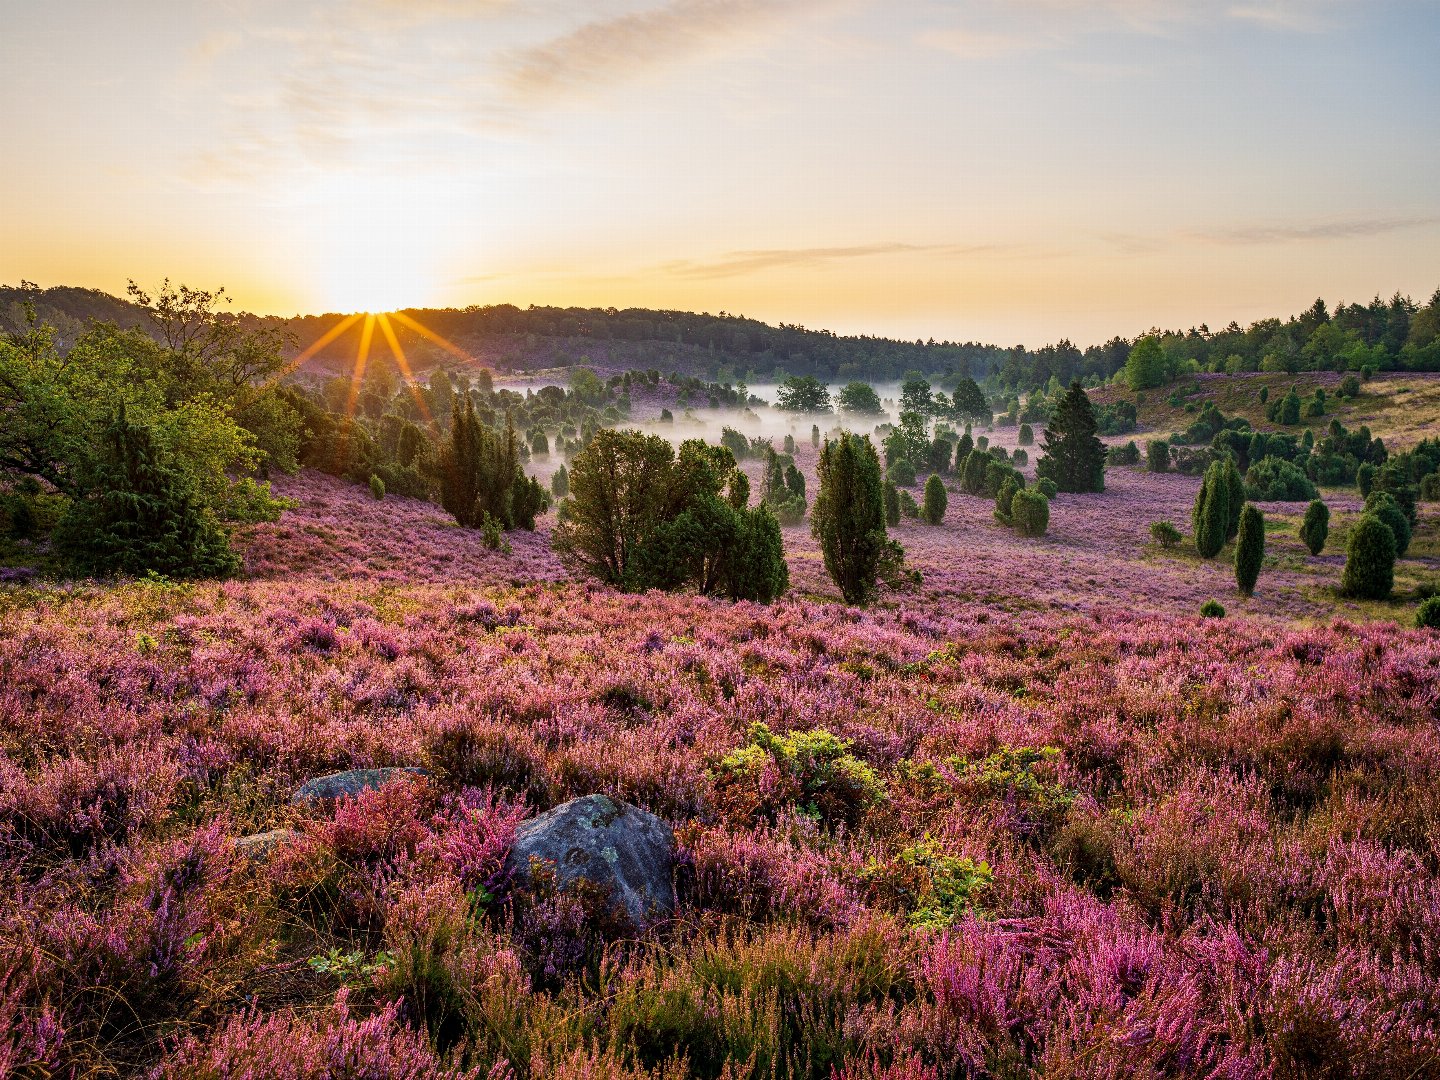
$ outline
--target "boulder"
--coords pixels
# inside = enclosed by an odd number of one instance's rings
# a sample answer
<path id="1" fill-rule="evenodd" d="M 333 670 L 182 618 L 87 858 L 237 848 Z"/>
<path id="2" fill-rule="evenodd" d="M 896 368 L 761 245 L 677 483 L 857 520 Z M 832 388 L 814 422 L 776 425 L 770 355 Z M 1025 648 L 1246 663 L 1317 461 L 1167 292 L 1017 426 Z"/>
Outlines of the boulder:
<path id="1" fill-rule="evenodd" d="M 296 792 L 291 800 L 292 804 L 299 805 L 319 804 L 332 805 L 343 797 L 354 797 L 364 791 L 380 788 L 392 780 L 405 775 L 429 776 L 426 769 L 405 767 L 350 770 L 331 774 L 307 781 Z"/>
<path id="2" fill-rule="evenodd" d="M 637 930 L 674 911 L 675 902 L 672 875 L 674 840 L 672 829 L 659 818 L 636 807 L 600 794 L 574 799 L 519 825 L 506 867 L 522 881 L 528 878 L 532 857 L 553 864 L 557 885 L 563 888 L 582 878 L 608 890 L 613 903 L 624 912 Z"/>

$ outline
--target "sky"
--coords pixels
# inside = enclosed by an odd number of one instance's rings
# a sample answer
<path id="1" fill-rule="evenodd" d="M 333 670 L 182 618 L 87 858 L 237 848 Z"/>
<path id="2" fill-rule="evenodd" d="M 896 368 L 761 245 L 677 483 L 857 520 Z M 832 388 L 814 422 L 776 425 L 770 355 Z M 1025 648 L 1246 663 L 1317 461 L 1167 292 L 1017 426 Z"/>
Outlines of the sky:
<path id="1" fill-rule="evenodd" d="M 79 285 L 122 294 L 127 279 L 227 288 L 238 308 L 273 314 L 502 303 L 665 308 L 731 313 L 843 332 L 1037 346 L 1066 336 L 1080 345 L 1150 329 L 1222 325 L 1401 291 L 1423 301 L 1440 285 L 1440 0 L 312 0 L 0 0 L 0 282 Z"/>

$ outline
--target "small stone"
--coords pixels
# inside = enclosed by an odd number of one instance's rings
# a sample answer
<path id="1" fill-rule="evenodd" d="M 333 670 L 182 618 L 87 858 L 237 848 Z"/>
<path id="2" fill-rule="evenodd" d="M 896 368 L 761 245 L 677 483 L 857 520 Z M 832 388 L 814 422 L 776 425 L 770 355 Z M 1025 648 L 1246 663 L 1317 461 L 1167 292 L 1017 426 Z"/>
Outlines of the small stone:
<path id="1" fill-rule="evenodd" d="M 276 848 L 293 842 L 301 836 L 297 830 L 286 828 L 278 828 L 241 837 L 235 840 L 235 848 L 239 854 L 256 861 L 262 861 L 269 858 Z"/>
<path id="2" fill-rule="evenodd" d="M 637 930 L 674 911 L 675 902 L 672 876 L 674 841 L 672 829 L 655 815 L 600 794 L 574 799 L 521 824 L 506 863 L 518 880 L 527 881 L 532 857 L 553 864 L 558 887 L 563 888 L 582 878 L 608 890 L 613 902 L 626 913 Z"/>
<path id="3" fill-rule="evenodd" d="M 298 789 L 291 800 L 293 805 L 320 804 L 332 804 L 343 797 L 354 797 L 364 791 L 378 789 L 401 775 L 429 776 L 428 770 L 410 767 L 397 768 L 359 769 L 335 773 L 309 780 Z"/>

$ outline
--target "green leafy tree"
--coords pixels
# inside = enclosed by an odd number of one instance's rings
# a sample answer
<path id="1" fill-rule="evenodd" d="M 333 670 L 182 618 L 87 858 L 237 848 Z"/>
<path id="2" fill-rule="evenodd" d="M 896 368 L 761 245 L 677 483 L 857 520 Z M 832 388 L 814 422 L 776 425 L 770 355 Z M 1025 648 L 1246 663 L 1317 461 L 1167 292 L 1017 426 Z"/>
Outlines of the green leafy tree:
<path id="1" fill-rule="evenodd" d="M 1059 491 L 1070 493 L 1099 492 L 1104 490 L 1105 448 L 1096 435 L 1097 425 L 1093 407 L 1079 380 L 1072 382 L 1069 390 L 1056 408 L 1044 433 L 1043 456 L 1037 464 L 1037 476 L 1054 480 Z"/>
<path id="2" fill-rule="evenodd" d="M 900 407 L 902 415 L 906 412 L 917 414 L 923 420 L 935 414 L 936 406 L 932 397 L 931 386 L 927 380 L 917 377 L 906 378 L 901 386 Z"/>
<path id="3" fill-rule="evenodd" d="M 1299 537 L 1313 556 L 1318 556 L 1322 551 L 1328 537 L 1330 514 L 1328 507 L 1321 499 L 1315 499 L 1308 504 L 1299 531 Z"/>
<path id="4" fill-rule="evenodd" d="M 948 503 L 948 496 L 941 478 L 933 473 L 927 480 L 924 491 L 922 517 L 928 523 L 932 525 L 938 525 L 942 522 Z"/>
<path id="5" fill-rule="evenodd" d="M 1225 462 L 1215 461 L 1207 468 L 1192 511 L 1192 530 L 1197 550 L 1202 558 L 1213 558 L 1222 550 L 1227 540 L 1226 533 L 1230 514 L 1229 507 L 1230 491 L 1225 479 Z"/>
<path id="6" fill-rule="evenodd" d="M 1126 382 L 1130 390 L 1138 391 L 1163 385 L 1167 379 L 1167 361 L 1164 347 L 1154 335 L 1140 338 L 1131 349 L 1124 368 Z"/>
<path id="7" fill-rule="evenodd" d="M 886 464 L 892 464 L 902 459 L 912 463 L 922 463 L 927 460 L 930 448 L 926 420 L 923 414 L 912 410 L 903 410 L 900 414 L 898 423 L 889 433 L 883 442 Z"/>
<path id="8" fill-rule="evenodd" d="M 830 395 L 825 384 L 815 377 L 810 375 L 788 378 L 779 386 L 776 407 L 784 411 L 817 413 L 829 413 L 831 409 Z"/>
<path id="9" fill-rule="evenodd" d="M 1246 504 L 1242 510 L 1235 553 L 1234 569 L 1239 590 L 1245 596 L 1252 595 L 1263 562 L 1265 543 L 1265 531 L 1263 515 L 1256 507 Z"/>
<path id="10" fill-rule="evenodd" d="M 812 532 L 819 543 L 826 568 L 848 603 L 864 604 L 874 597 L 880 580 L 898 566 L 903 556 L 898 544 L 887 539 L 882 479 L 878 455 L 869 440 L 845 431 L 837 441 L 824 443 L 817 468 L 820 486 L 811 515 Z"/>
<path id="11" fill-rule="evenodd" d="M 836 397 L 836 406 L 842 412 L 854 415 L 879 415 L 884 412 L 879 396 L 870 384 L 858 381 L 852 381 L 841 388 Z"/>
<path id="12" fill-rule="evenodd" d="M 1377 516 L 1367 513 L 1362 516 L 1351 531 L 1347 545 L 1347 560 L 1341 577 L 1340 590 L 1342 595 L 1365 599 L 1386 599 L 1392 591 L 1396 553 L 1395 537 L 1389 526 Z"/>
<path id="13" fill-rule="evenodd" d="M 983 392 L 972 378 L 966 377 L 959 381 L 951 397 L 951 412 L 955 419 L 989 424 L 993 416 L 990 405 Z"/>

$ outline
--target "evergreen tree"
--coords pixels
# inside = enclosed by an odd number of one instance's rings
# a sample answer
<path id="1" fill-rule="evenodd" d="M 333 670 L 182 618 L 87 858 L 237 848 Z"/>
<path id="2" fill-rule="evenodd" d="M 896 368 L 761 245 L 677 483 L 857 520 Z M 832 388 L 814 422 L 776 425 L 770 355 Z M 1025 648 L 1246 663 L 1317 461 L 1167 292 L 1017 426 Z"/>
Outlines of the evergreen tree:
<path id="1" fill-rule="evenodd" d="M 948 503 L 948 497 L 942 481 L 938 475 L 932 474 L 927 481 L 924 490 L 922 515 L 925 521 L 932 525 L 938 525 L 942 522 Z"/>
<path id="2" fill-rule="evenodd" d="M 1169 471 L 1171 455 L 1169 443 L 1164 440 L 1149 440 L 1147 447 L 1147 470 L 1153 473 L 1164 473 Z"/>
<path id="3" fill-rule="evenodd" d="M 1034 442 L 1033 427 L 1028 423 L 1022 423 L 1019 428 L 1018 435 L 1018 446 L 1031 446 Z"/>
<path id="4" fill-rule="evenodd" d="M 1105 448 L 1096 435 L 1097 425 L 1092 404 L 1077 379 L 1056 408 L 1044 433 L 1043 456 L 1037 464 L 1037 476 L 1054 480 L 1059 491 L 1068 493 L 1099 492 L 1104 490 Z"/>
<path id="5" fill-rule="evenodd" d="M 1373 514 L 1363 515 L 1351 531 L 1347 545 L 1347 559 L 1342 575 L 1340 589 L 1342 595 L 1366 599 L 1386 599 L 1393 588 L 1394 563 L 1396 556 L 1395 538 L 1389 526 Z"/>
<path id="6" fill-rule="evenodd" d="M 1324 548 L 1328 535 L 1330 514 L 1327 506 L 1321 499 L 1314 499 L 1307 507 L 1299 532 L 1299 537 L 1313 556 L 1318 556 Z"/>
<path id="7" fill-rule="evenodd" d="M 1225 537 L 1227 542 L 1234 540 L 1238 533 L 1242 510 L 1246 500 L 1243 478 L 1233 457 L 1226 454 L 1223 473 L 1226 496 L 1226 514 Z"/>
<path id="8" fill-rule="evenodd" d="M 1366 514 L 1374 514 L 1390 528 L 1394 536 L 1397 558 L 1404 556 L 1410 544 L 1412 533 L 1409 521 L 1395 499 L 1387 492 L 1376 490 L 1366 498 L 1364 510 Z"/>
<path id="9" fill-rule="evenodd" d="M 1130 351 L 1124 370 L 1127 386 L 1134 392 L 1161 385 L 1166 381 L 1167 367 L 1165 351 L 1160 341 L 1151 335 L 1138 340 Z"/>
<path id="10" fill-rule="evenodd" d="M 1216 460 L 1207 469 L 1192 512 L 1192 530 L 1197 550 L 1202 558 L 1212 558 L 1222 550 L 1226 541 L 1226 530 L 1229 519 L 1229 489 L 1225 479 L 1225 464 Z"/>
<path id="11" fill-rule="evenodd" d="M 1234 565 L 1237 584 L 1241 593 L 1246 596 L 1252 595 L 1263 561 L 1265 538 L 1263 514 L 1253 505 L 1246 504 L 1241 513 Z"/>
<path id="12" fill-rule="evenodd" d="M 825 441 L 817 468 L 820 487 L 812 512 L 812 532 L 820 544 L 825 567 L 848 603 L 864 604 L 874 596 L 880 577 L 903 556 L 898 545 L 887 539 L 882 479 L 878 455 L 869 440 L 845 431 L 836 442 Z"/>
<path id="13" fill-rule="evenodd" d="M 1016 491 L 1011 501 L 1010 508 L 1011 520 L 1020 536 L 1035 537 L 1044 535 L 1048 528 L 1050 509 L 1049 499 L 1041 491 L 1022 488 Z"/>
<path id="14" fill-rule="evenodd" d="M 901 515 L 899 489 L 892 481 L 886 480 L 884 487 L 884 496 L 885 518 L 887 526 L 894 527 L 899 525 Z"/>
<path id="15" fill-rule="evenodd" d="M 56 547 L 80 573 L 137 575 L 152 572 L 175 578 L 222 577 L 239 571 L 241 560 L 230 548 L 225 532 L 199 499 L 190 477 L 167 461 L 148 428 L 129 421 L 123 405 L 103 432 L 101 445 L 85 487 L 89 494 L 72 500 L 54 534 Z"/>
<path id="16" fill-rule="evenodd" d="M 817 424 L 812 424 L 811 441 L 813 447 L 820 447 L 820 431 Z"/>
<path id="17" fill-rule="evenodd" d="M 966 458 L 961 473 L 961 489 L 968 494 L 979 494 L 984 491 L 986 471 L 993 460 L 986 452 L 974 449 Z"/>
<path id="18" fill-rule="evenodd" d="M 1301 401 L 1293 385 L 1280 403 L 1278 419 L 1281 424 L 1288 426 L 1298 424 L 1301 418 Z"/>
<path id="19" fill-rule="evenodd" d="M 557 472 L 552 476 L 551 485 L 552 493 L 558 498 L 562 498 L 569 494 L 569 478 L 566 466 L 562 464 Z"/>

